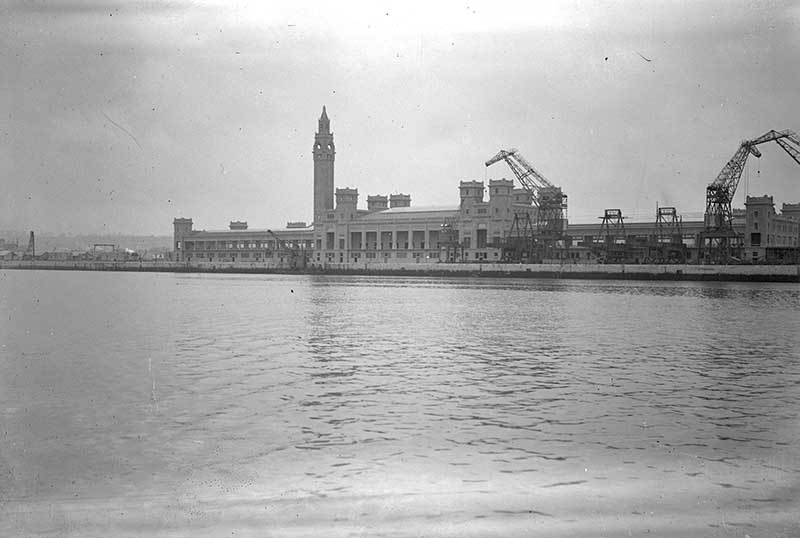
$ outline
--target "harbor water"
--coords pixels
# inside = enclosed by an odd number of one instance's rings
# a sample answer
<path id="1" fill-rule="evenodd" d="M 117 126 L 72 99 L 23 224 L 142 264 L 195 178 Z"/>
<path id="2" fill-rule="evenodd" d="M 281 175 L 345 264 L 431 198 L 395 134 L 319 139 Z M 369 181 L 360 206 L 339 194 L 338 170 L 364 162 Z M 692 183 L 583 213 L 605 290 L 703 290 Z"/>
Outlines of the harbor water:
<path id="1" fill-rule="evenodd" d="M 5 270 L 0 279 L 0 536 L 751 536 L 797 536 L 800 532 L 800 290 L 798 284 L 586 281 L 521 279 L 189 274 Z"/>

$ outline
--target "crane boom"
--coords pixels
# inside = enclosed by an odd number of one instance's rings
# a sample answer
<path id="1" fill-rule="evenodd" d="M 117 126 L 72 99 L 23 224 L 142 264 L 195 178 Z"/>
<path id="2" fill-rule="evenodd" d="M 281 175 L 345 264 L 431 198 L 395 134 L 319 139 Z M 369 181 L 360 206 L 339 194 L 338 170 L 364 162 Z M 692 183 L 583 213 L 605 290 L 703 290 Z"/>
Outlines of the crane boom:
<path id="1" fill-rule="evenodd" d="M 555 186 L 540 173 L 521 155 L 517 149 L 513 148 L 509 150 L 501 150 L 493 157 L 484 163 L 486 167 L 502 160 L 506 162 L 524 189 L 530 193 L 532 200 L 536 207 L 537 230 L 542 240 L 551 245 L 562 238 L 566 224 L 566 196 L 559 187 Z"/>
<path id="2" fill-rule="evenodd" d="M 501 150 L 493 157 L 486 162 L 484 166 L 488 167 L 501 160 L 505 160 L 508 165 L 519 181 L 522 186 L 532 194 L 534 202 L 538 207 L 542 189 L 555 189 L 554 185 L 533 167 L 519 152 L 515 147 L 509 150 Z"/>
<path id="3" fill-rule="evenodd" d="M 784 139 L 777 139 L 776 141 L 793 159 L 797 164 L 800 164 L 800 150 L 792 145 L 788 140 L 792 139 L 792 137 L 788 137 Z M 795 137 L 794 139 L 795 143 L 800 146 L 800 144 Z"/>
<path id="4" fill-rule="evenodd" d="M 771 130 L 758 138 L 743 141 L 737 151 L 709 187 L 714 186 L 718 189 L 723 188 L 729 195 L 732 200 L 736 190 L 747 160 L 750 154 L 760 158 L 762 153 L 755 146 L 771 141 L 778 141 L 785 138 L 792 138 L 796 139 L 796 134 L 790 130 L 779 131 Z"/>

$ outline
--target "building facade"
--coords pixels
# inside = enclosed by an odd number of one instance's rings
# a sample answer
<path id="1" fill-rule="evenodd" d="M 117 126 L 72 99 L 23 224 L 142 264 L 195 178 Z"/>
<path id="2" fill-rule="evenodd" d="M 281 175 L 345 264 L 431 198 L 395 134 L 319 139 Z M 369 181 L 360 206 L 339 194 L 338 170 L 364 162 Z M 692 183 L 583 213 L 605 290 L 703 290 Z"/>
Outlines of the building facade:
<path id="1" fill-rule="evenodd" d="M 747 196 L 745 206 L 746 216 L 744 254 L 744 260 L 753 263 L 797 263 L 797 252 L 800 245 L 800 204 L 783 204 L 781 214 L 776 213 L 772 196 L 765 196 L 753 197 Z"/>
<path id="2" fill-rule="evenodd" d="M 536 222 L 536 210 L 530 191 L 515 187 L 513 180 L 462 181 L 458 184 L 459 204 L 445 207 L 415 207 L 410 194 L 374 194 L 366 197 L 366 209 L 359 209 L 359 193 L 356 188 L 335 188 L 335 145 L 327 110 L 323 107 L 313 145 L 313 221 L 310 226 L 298 221 L 279 229 L 249 229 L 245 221 L 233 221 L 226 230 L 195 230 L 191 218 L 174 219 L 174 258 L 179 261 L 202 265 L 251 265 L 269 267 L 317 266 L 322 267 L 355 267 L 376 262 L 401 266 L 424 261 L 461 262 L 499 262 L 503 255 L 502 243 L 515 233 L 515 216 L 525 216 L 528 222 Z M 775 215 L 771 196 L 757 199 L 748 198 L 747 219 L 739 211 L 734 219 L 734 229 L 740 233 L 748 231 L 746 239 L 750 262 L 765 259 L 768 247 L 798 247 L 797 219 L 800 214 L 800 204 L 785 204 L 782 215 Z M 546 261 L 562 263 L 598 263 L 597 245 L 605 239 L 600 224 L 567 224 L 564 238 Z M 654 222 L 625 223 L 623 241 L 635 250 L 658 235 Z M 704 224 L 699 220 L 682 223 L 682 236 L 689 249 L 685 261 L 693 262 L 691 249 Z M 625 263 L 645 263 L 645 256 L 637 255 Z"/>

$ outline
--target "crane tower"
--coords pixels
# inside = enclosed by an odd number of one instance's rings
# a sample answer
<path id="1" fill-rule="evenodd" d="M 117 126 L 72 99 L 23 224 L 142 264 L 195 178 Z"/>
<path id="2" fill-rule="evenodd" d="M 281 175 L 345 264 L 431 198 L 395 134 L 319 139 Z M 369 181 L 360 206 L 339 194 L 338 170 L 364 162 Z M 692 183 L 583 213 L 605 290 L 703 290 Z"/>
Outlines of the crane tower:
<path id="1" fill-rule="evenodd" d="M 742 141 L 736 152 L 720 172 L 717 177 L 706 189 L 706 207 L 704 219 L 705 228 L 698 238 L 699 260 L 711 263 L 728 263 L 733 257 L 733 253 L 741 246 L 741 237 L 733 230 L 733 217 L 732 202 L 747 160 L 750 155 L 760 158 L 761 153 L 756 146 L 771 141 L 777 143 L 800 165 L 800 141 L 794 131 L 789 130 L 779 131 L 772 130 L 755 139 Z"/>
<path id="2" fill-rule="evenodd" d="M 535 232 L 534 242 L 539 243 L 544 248 L 543 257 L 552 257 L 552 252 L 557 242 L 563 239 L 567 221 L 567 196 L 562 192 L 561 188 L 554 185 L 535 169 L 521 154 L 517 149 L 500 151 L 485 163 L 486 168 L 502 160 L 506 162 L 520 183 L 531 195 L 533 203 L 536 207 Z M 525 215 L 515 214 L 515 222 L 530 218 L 527 211 Z"/>

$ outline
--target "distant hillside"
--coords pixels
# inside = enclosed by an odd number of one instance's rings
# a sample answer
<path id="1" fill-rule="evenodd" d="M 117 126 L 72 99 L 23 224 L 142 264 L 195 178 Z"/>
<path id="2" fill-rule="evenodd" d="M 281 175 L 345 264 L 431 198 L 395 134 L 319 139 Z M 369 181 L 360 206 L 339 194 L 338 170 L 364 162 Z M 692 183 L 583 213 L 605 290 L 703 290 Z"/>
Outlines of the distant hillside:
<path id="1" fill-rule="evenodd" d="M 49 251 L 58 250 L 84 251 L 91 250 L 95 244 L 112 244 L 121 249 L 130 249 L 140 253 L 149 252 L 167 251 L 172 249 L 172 236 L 146 236 L 122 234 L 90 234 L 82 235 L 58 234 L 34 231 L 37 254 Z M 29 232 L 14 230 L 0 230 L 0 238 L 10 243 L 17 242 L 22 251 L 28 246 Z"/>

